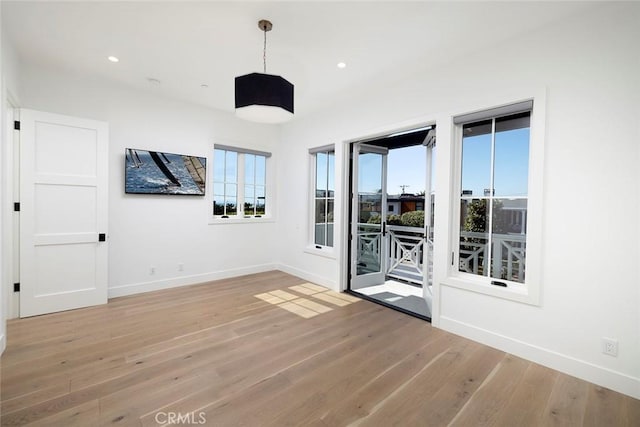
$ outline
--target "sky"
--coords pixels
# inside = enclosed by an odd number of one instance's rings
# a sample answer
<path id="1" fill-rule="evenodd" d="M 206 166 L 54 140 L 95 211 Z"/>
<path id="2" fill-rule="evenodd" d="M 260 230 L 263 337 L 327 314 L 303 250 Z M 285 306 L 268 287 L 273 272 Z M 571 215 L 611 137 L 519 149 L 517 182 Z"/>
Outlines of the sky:
<path id="1" fill-rule="evenodd" d="M 495 137 L 494 170 L 494 182 L 495 196 L 508 197 L 527 196 L 529 145 L 529 128 L 521 128 L 512 130 L 497 132 Z M 401 194 L 403 185 L 406 193 L 415 194 L 425 190 L 426 147 L 420 145 L 390 150 L 387 161 L 387 195 Z M 462 189 L 471 190 L 473 196 L 484 196 L 484 190 L 490 188 L 491 137 L 490 133 L 464 138 L 463 147 L 463 158 Z M 376 154 L 365 154 L 361 156 L 360 173 L 360 182 L 365 185 L 364 191 L 373 192 L 380 188 L 381 177 L 380 172 L 381 156 Z M 434 160 L 436 151 L 434 148 Z"/>
<path id="2" fill-rule="evenodd" d="M 523 128 L 496 133 L 495 140 L 494 169 L 494 196 L 514 197 L 527 195 L 529 144 L 529 128 Z M 473 196 L 483 196 L 485 189 L 491 188 L 490 178 L 491 162 L 491 133 L 477 136 L 463 138 L 463 157 L 462 190 L 471 190 Z"/>
<path id="3" fill-rule="evenodd" d="M 426 147 L 419 144 L 419 146 L 408 147 L 390 150 L 388 154 L 387 163 L 387 194 L 393 195 L 402 193 L 401 186 L 405 186 L 405 193 L 418 193 L 425 190 Z M 381 176 L 380 171 L 382 155 L 370 153 L 360 155 L 359 175 L 360 181 L 360 191 L 371 192 L 376 192 L 381 186 Z"/>
<path id="4" fill-rule="evenodd" d="M 405 193 L 415 194 L 425 190 L 425 177 L 424 172 L 426 168 L 426 146 L 418 145 L 420 146 L 407 147 L 398 149 L 390 150 L 388 157 L 388 175 L 387 194 L 401 194 L 402 190 L 401 186 L 406 185 L 405 189 Z"/>

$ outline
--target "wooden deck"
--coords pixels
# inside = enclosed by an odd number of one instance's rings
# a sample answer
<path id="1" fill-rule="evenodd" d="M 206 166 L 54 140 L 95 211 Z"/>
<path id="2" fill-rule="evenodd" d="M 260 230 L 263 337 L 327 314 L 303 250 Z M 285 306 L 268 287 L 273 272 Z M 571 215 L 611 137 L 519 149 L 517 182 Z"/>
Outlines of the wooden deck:
<path id="1" fill-rule="evenodd" d="M 640 426 L 640 401 L 591 384 L 485 346 L 433 328 L 428 323 L 369 302 L 355 300 L 307 284 L 300 279 L 281 272 L 269 272 L 205 284 L 114 299 L 102 306 L 8 322 L 8 346 L 1 360 L 1 425 L 82 426 L 106 425 L 145 426 L 182 421 L 182 425 L 245 426 L 332 426 L 355 425 L 378 426 L 473 426 L 486 425 L 509 426 Z"/>

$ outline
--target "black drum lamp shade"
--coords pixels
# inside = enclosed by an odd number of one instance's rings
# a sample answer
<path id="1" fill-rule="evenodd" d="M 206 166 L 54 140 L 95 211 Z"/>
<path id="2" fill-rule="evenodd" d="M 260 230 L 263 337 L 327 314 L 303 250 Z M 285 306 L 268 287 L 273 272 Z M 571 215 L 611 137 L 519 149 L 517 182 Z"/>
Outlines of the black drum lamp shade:
<path id="1" fill-rule="evenodd" d="M 273 26 L 270 21 L 263 19 L 258 22 L 258 26 L 264 33 L 263 68 L 264 72 L 247 74 L 235 78 L 235 103 L 236 115 L 240 118 L 256 122 L 276 124 L 290 120 L 293 116 L 294 110 L 294 85 L 279 75 L 266 74 L 266 54 L 267 32 L 272 30 Z"/>
<path id="2" fill-rule="evenodd" d="M 235 77 L 235 106 L 237 116 L 247 120 L 265 123 L 281 123 L 289 120 L 293 117 L 294 109 L 294 86 L 281 76 L 259 73 L 253 73 Z"/>

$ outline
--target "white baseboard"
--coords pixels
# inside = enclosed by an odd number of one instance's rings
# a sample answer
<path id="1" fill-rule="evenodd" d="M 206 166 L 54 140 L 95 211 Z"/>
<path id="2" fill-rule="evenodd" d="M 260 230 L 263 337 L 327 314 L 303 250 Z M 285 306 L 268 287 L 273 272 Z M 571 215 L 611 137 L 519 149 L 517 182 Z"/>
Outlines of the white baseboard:
<path id="1" fill-rule="evenodd" d="M 111 298 L 171 288 L 196 284 L 211 281 L 274 270 L 278 267 L 273 264 L 258 265 L 234 269 L 213 272 L 195 275 L 183 276 L 168 279 L 149 282 L 145 282 L 116 286 L 110 286 L 108 290 L 108 297 Z"/>
<path id="2" fill-rule="evenodd" d="M 438 327 L 447 331 L 484 344 L 573 376 L 616 391 L 640 400 L 640 379 L 569 356 L 565 355 L 506 336 L 502 335 L 444 316 L 440 316 Z"/>
<path id="3" fill-rule="evenodd" d="M 283 264 L 276 264 L 275 268 L 282 271 L 296 276 L 309 281 L 316 284 L 324 286 L 333 290 L 339 292 L 337 283 L 334 281 L 321 276 L 316 275 L 303 270 L 301 270 L 291 266 Z"/>

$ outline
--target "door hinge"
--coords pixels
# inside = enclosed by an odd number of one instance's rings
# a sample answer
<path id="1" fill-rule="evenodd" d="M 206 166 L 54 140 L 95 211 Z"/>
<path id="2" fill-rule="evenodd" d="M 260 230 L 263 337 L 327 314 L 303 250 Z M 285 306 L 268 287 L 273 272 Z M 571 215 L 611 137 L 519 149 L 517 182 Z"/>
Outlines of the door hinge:
<path id="1" fill-rule="evenodd" d="M 453 252 L 452 251 L 451 258 L 451 264 L 453 267 L 454 263 L 455 253 Z"/>
<path id="2" fill-rule="evenodd" d="M 14 202 L 14 212 L 20 212 L 20 202 Z"/>
<path id="3" fill-rule="evenodd" d="M 21 128 L 21 126 L 20 121 L 14 121 L 14 130 L 20 130 Z"/>
<path id="4" fill-rule="evenodd" d="M 14 283 L 13 286 L 13 291 L 16 292 L 20 292 L 20 283 Z"/>

